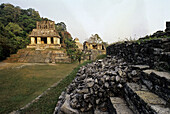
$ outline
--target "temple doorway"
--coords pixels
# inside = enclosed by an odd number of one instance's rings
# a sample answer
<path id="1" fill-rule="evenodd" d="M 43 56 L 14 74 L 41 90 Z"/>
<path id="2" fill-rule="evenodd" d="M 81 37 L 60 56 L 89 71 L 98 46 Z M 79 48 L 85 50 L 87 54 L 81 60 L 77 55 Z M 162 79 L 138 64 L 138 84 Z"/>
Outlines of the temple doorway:
<path id="1" fill-rule="evenodd" d="M 53 42 L 53 38 L 51 38 L 51 44 L 53 44 L 54 40 Z"/>
<path id="2" fill-rule="evenodd" d="M 41 38 L 41 44 L 47 44 L 47 38 L 45 37 L 43 38 Z"/>
<path id="3" fill-rule="evenodd" d="M 102 44 L 102 50 L 105 50 L 105 48 Z"/>
<path id="4" fill-rule="evenodd" d="M 97 45 L 95 44 L 91 46 L 94 48 L 92 49 L 97 49 Z"/>
<path id="5" fill-rule="evenodd" d="M 35 44 L 37 44 L 37 38 L 35 38 Z"/>

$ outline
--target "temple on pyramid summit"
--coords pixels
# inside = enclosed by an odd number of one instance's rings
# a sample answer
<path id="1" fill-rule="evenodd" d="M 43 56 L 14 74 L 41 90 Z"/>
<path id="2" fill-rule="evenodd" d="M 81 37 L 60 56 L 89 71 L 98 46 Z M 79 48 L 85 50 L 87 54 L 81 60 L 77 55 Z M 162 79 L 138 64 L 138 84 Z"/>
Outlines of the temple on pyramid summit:
<path id="1" fill-rule="evenodd" d="M 37 21 L 36 25 L 36 29 L 33 29 L 30 35 L 29 36 L 31 40 L 31 44 L 28 45 L 27 48 L 34 48 L 38 50 L 39 50 L 43 49 L 42 50 L 47 48 L 60 49 L 61 46 L 60 41 L 60 37 L 58 33 L 56 32 L 55 27 L 55 22 L 53 21 Z"/>

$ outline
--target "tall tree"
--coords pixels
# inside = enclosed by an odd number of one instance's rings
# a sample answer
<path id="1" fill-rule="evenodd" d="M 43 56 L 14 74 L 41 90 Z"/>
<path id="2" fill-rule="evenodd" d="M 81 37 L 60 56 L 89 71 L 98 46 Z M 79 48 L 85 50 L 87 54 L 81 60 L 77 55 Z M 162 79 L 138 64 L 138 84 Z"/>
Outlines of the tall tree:
<path id="1" fill-rule="evenodd" d="M 88 42 L 93 43 L 100 44 L 98 43 L 103 43 L 103 39 L 102 41 L 101 36 L 100 38 L 98 34 L 94 34 L 96 35 L 92 35 L 88 40 Z"/>

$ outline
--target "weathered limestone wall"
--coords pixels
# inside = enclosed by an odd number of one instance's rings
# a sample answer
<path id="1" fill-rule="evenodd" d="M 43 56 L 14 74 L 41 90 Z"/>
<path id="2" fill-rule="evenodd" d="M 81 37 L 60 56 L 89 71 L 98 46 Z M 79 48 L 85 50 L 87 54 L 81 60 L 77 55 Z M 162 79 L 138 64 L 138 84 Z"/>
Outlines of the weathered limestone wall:
<path id="1" fill-rule="evenodd" d="M 141 42 L 140 44 L 136 42 L 133 43 L 127 42 L 119 44 L 114 44 L 110 46 L 107 47 L 106 51 L 107 55 L 112 55 L 117 56 L 121 58 L 126 59 L 124 60 L 130 63 L 137 64 L 143 64 L 148 65 L 152 68 L 157 68 L 161 70 L 170 70 L 170 38 L 161 38 L 163 39 L 158 39 L 149 41 Z"/>

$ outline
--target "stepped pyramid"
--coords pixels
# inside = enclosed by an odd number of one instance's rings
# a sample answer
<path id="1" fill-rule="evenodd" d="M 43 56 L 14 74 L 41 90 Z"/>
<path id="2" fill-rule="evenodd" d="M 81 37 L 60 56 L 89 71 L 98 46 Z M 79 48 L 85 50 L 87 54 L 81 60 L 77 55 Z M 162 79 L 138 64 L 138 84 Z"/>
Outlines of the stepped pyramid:
<path id="1" fill-rule="evenodd" d="M 17 54 L 14 54 L 7 58 L 4 62 L 16 62 L 33 63 L 70 63 L 71 61 L 71 59 L 66 55 L 65 50 L 60 49 L 61 47 L 60 41 L 60 37 L 55 29 L 55 22 L 53 21 L 42 21 L 38 22 L 37 20 L 36 29 L 33 29 L 30 35 L 29 35 L 31 42 L 32 43 L 27 46 L 27 49 L 22 49 L 18 50 Z"/>
<path id="2" fill-rule="evenodd" d="M 25 49 L 21 49 L 16 53 L 18 54 L 14 54 L 9 57 L 5 60 L 3 61 L 6 62 L 15 62 L 30 63 L 70 63 L 71 61 L 71 59 L 66 55 L 65 50 L 41 50 Z"/>

